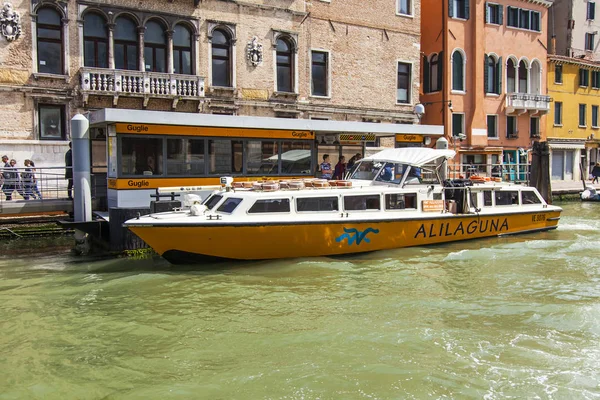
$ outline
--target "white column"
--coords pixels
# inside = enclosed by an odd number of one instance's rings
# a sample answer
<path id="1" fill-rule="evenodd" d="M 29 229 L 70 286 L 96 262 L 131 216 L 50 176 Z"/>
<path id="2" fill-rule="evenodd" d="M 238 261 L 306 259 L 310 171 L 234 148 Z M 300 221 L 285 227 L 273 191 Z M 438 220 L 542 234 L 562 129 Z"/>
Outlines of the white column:
<path id="1" fill-rule="evenodd" d="M 109 34 L 108 41 L 109 41 L 108 46 L 108 68 L 111 69 L 115 69 L 114 48 L 114 32 L 115 24 L 108 24 L 108 36 Z"/>
<path id="2" fill-rule="evenodd" d="M 139 70 L 142 72 L 146 71 L 145 70 L 144 55 L 144 39 L 145 27 L 139 27 L 138 30 L 139 53 L 138 55 L 139 57 Z"/>
<path id="3" fill-rule="evenodd" d="M 91 221 L 92 217 L 90 165 L 90 154 L 89 121 L 81 114 L 76 114 L 71 121 L 71 135 L 72 139 L 73 169 L 74 203 L 74 216 L 76 222 L 82 222 Z"/>

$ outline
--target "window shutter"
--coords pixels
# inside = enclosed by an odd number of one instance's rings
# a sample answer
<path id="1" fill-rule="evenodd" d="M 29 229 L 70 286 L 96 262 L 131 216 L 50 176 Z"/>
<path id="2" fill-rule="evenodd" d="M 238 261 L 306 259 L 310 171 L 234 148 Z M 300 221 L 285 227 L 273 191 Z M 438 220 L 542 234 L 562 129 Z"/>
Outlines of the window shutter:
<path id="1" fill-rule="evenodd" d="M 486 55 L 484 55 L 484 93 L 488 93 L 489 92 L 488 87 L 488 56 Z"/>
<path id="2" fill-rule="evenodd" d="M 595 18 L 595 3 L 589 3 L 591 7 L 591 19 L 594 20 Z"/>
<path id="3" fill-rule="evenodd" d="M 489 20 L 489 6 L 487 2 L 485 4 L 485 22 L 487 23 L 491 22 Z"/>
<path id="4" fill-rule="evenodd" d="M 503 25 L 503 11 L 504 7 L 505 6 L 501 5 L 497 8 L 499 8 L 499 24 L 502 25 Z"/>
<path id="5" fill-rule="evenodd" d="M 453 17 L 453 4 L 455 0 L 448 0 L 448 15 L 449 17 Z"/>
<path id="6" fill-rule="evenodd" d="M 442 90 L 443 88 L 443 73 L 445 61 L 444 57 L 444 53 L 445 52 L 441 51 L 438 55 L 438 72 L 437 76 L 438 82 L 438 87 L 434 89 L 438 90 Z"/>
<path id="7" fill-rule="evenodd" d="M 497 80 L 496 78 L 497 91 L 494 93 L 501 94 L 502 92 L 502 57 L 499 57 L 496 67 L 497 69 Z"/>
<path id="8" fill-rule="evenodd" d="M 430 88 L 430 67 L 429 62 L 427 56 L 423 56 L 423 89 L 424 93 L 429 93 L 431 89 Z"/>
<path id="9" fill-rule="evenodd" d="M 467 21 L 470 17 L 470 0 L 465 0 L 465 18 Z"/>

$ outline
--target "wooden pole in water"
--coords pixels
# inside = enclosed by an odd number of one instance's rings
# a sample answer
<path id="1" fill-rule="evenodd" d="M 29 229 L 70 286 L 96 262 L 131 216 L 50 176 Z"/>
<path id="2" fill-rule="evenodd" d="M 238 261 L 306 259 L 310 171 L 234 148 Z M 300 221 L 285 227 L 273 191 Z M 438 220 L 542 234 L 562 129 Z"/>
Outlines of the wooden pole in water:
<path id="1" fill-rule="evenodd" d="M 550 175 L 550 167 L 549 160 L 550 150 L 547 142 L 539 142 L 537 141 L 533 143 L 532 154 L 532 161 L 530 179 L 530 185 L 536 187 L 544 199 L 548 204 L 552 204 L 552 195 Z"/>
<path id="2" fill-rule="evenodd" d="M 583 165 L 582 162 L 579 163 L 580 175 L 583 186 L 583 190 L 585 191 L 586 189 L 586 185 L 585 181 Z"/>

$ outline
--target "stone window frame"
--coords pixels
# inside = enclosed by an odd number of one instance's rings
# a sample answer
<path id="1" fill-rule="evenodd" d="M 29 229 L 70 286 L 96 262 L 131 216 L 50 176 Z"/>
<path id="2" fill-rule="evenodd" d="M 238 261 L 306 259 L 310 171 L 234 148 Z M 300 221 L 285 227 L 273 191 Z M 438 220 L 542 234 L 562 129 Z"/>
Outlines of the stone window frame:
<path id="1" fill-rule="evenodd" d="M 451 54 L 451 58 L 450 61 L 452 66 L 451 71 L 451 94 L 466 94 L 466 72 L 467 58 L 466 54 L 464 50 L 460 48 L 455 48 Z M 462 64 L 460 67 L 462 71 L 462 76 L 461 89 L 454 89 L 454 77 L 455 71 L 454 54 L 459 53 L 462 58 Z"/>
<path id="2" fill-rule="evenodd" d="M 290 31 L 272 29 L 271 43 L 273 54 L 273 67 L 274 85 L 273 87 L 274 93 L 288 94 L 294 94 L 298 95 L 299 80 L 298 73 L 298 33 Z M 278 92 L 277 71 L 277 42 L 281 39 L 287 40 L 292 46 L 292 83 L 293 87 L 291 92 Z"/>
<path id="3" fill-rule="evenodd" d="M 70 120 L 68 120 L 70 113 L 70 103 L 63 100 L 50 97 L 33 98 L 33 130 L 35 139 L 45 142 L 52 141 L 57 141 L 61 142 L 70 140 Z M 40 111 L 39 113 L 40 106 L 45 106 L 62 107 L 62 128 L 63 134 L 60 139 L 58 138 L 42 138 L 40 128 L 41 130 L 40 121 Z"/>
<path id="4" fill-rule="evenodd" d="M 33 74 L 34 78 L 56 78 L 68 80 L 70 75 L 69 38 L 69 30 L 68 7 L 67 1 L 57 0 L 41 0 L 37 2 L 32 2 L 31 15 L 32 67 Z M 61 18 L 62 38 L 62 74 L 44 73 L 40 73 L 38 67 L 38 49 L 37 26 L 37 14 L 39 9 L 48 7 L 58 12 Z"/>
<path id="5" fill-rule="evenodd" d="M 487 139 L 490 140 L 496 140 L 500 139 L 499 132 L 499 115 L 497 114 L 487 114 L 486 117 L 486 123 Z M 489 127 L 490 129 L 489 121 L 489 117 L 493 117 L 494 121 L 494 128 L 495 136 L 490 136 L 490 132 Z"/>
<path id="6" fill-rule="evenodd" d="M 174 27 L 179 24 L 185 25 L 192 33 L 192 76 L 197 75 L 199 60 L 199 19 L 175 14 L 140 10 L 130 8 L 111 5 L 102 5 L 85 1 L 77 1 L 78 11 L 78 33 L 80 56 L 80 65 L 84 66 L 84 42 L 83 27 L 85 14 L 92 12 L 100 13 L 106 18 L 109 35 L 109 69 L 115 69 L 114 50 L 115 41 L 114 36 L 115 25 L 118 17 L 126 17 L 136 24 L 138 32 L 137 40 L 138 52 L 137 56 L 138 72 L 145 72 L 144 53 L 144 35 L 147 22 L 151 20 L 159 20 L 164 26 L 167 39 L 167 74 L 173 74 L 173 37 Z"/>
<path id="7" fill-rule="evenodd" d="M 98 47 L 100 43 L 106 43 L 106 64 L 108 67 L 108 56 L 109 38 L 108 20 L 106 16 L 102 13 L 96 12 L 90 12 L 86 14 L 96 15 L 103 19 L 105 24 L 106 33 L 106 37 L 102 38 L 98 36 L 85 36 L 85 31 L 83 36 L 84 48 L 84 67 L 85 65 L 85 46 L 86 40 L 93 42 L 94 46 L 94 63 L 99 64 L 100 59 L 98 56 Z M 93 66 L 93 68 L 103 68 L 101 67 Z"/>
<path id="8" fill-rule="evenodd" d="M 400 7 L 401 3 L 403 0 L 396 0 L 396 14 L 397 16 L 408 17 L 414 17 L 414 0 L 404 0 L 408 2 L 408 6 L 407 8 L 409 9 L 408 13 L 404 13 L 400 11 Z"/>
<path id="9" fill-rule="evenodd" d="M 412 91 L 413 87 L 412 83 L 414 75 L 414 62 L 402 59 L 397 59 L 395 63 L 396 77 L 396 85 L 395 105 L 412 105 L 414 98 Z M 403 101 L 399 100 L 398 96 L 399 74 L 399 68 L 400 64 L 408 66 L 408 85 L 406 89 L 407 91 L 407 101 Z"/>
<path id="10" fill-rule="evenodd" d="M 331 75 L 332 67 L 332 54 L 331 50 L 320 48 L 309 48 L 310 72 L 310 98 L 328 99 L 332 99 L 332 73 Z M 313 58 L 312 56 L 314 52 L 323 53 L 327 54 L 327 59 L 326 70 L 327 76 L 326 80 L 327 88 L 327 93 L 325 96 L 316 94 L 313 93 L 313 81 L 312 70 Z"/>
<path id="11" fill-rule="evenodd" d="M 207 79 L 211 88 L 212 89 L 217 88 L 221 90 L 235 90 L 237 83 L 236 75 L 237 53 L 236 47 L 237 41 L 236 24 L 222 21 L 211 20 L 207 20 L 207 47 L 208 69 Z M 231 56 L 230 63 L 230 71 L 231 87 L 212 86 L 212 42 L 213 32 L 218 29 L 223 30 L 230 35 L 230 52 Z"/>

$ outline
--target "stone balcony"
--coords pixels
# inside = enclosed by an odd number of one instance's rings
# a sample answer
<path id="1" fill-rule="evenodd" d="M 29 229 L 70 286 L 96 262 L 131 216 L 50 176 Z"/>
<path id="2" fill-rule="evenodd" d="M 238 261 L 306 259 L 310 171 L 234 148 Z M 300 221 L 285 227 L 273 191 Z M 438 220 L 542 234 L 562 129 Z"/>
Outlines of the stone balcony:
<path id="1" fill-rule="evenodd" d="M 205 96 L 205 78 L 194 75 L 186 75 L 111 69 L 83 67 L 80 69 L 81 85 L 81 91 L 86 105 L 90 95 L 113 96 L 113 105 L 116 106 L 120 96 L 129 97 L 140 97 L 144 99 L 144 107 L 146 107 L 150 98 L 172 99 L 172 108 L 176 107 L 179 100 L 199 100 Z"/>
<path id="2" fill-rule="evenodd" d="M 520 115 L 531 110 L 531 115 L 540 114 L 547 114 L 550 110 L 550 102 L 552 101 L 551 97 L 539 94 L 517 93 L 507 93 L 506 98 L 506 113 L 509 114 L 515 113 Z"/>

